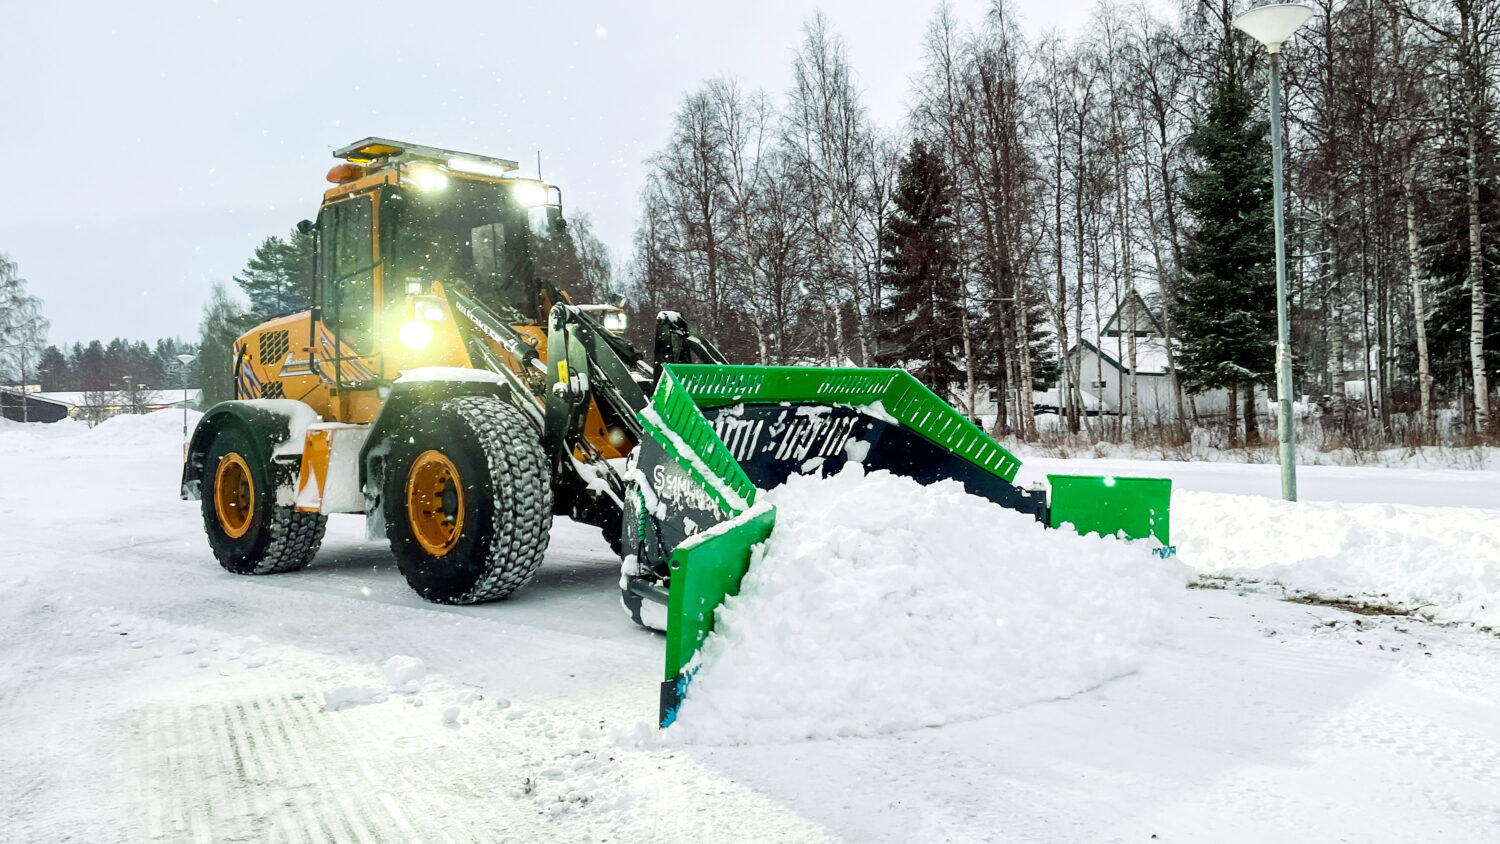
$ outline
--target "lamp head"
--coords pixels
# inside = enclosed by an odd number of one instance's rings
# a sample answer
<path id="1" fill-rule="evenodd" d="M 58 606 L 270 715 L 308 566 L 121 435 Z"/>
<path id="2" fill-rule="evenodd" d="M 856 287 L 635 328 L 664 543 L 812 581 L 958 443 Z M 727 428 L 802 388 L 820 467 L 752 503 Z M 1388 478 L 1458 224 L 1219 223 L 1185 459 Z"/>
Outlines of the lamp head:
<path id="1" fill-rule="evenodd" d="M 1234 26 L 1254 38 L 1265 46 L 1269 53 L 1278 53 L 1283 43 L 1312 16 L 1313 11 L 1310 7 L 1297 3 L 1274 3 L 1250 9 L 1237 15 L 1232 22 Z"/>

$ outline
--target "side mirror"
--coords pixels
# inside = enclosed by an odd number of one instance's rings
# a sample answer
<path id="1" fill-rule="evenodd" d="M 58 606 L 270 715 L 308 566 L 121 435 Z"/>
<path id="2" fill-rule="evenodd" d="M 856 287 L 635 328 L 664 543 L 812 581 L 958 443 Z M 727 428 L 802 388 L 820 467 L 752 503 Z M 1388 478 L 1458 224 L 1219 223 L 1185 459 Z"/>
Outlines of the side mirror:
<path id="1" fill-rule="evenodd" d="M 311 220 L 303 219 L 296 224 L 296 228 L 298 232 L 305 235 L 311 233 L 315 229 L 315 225 Z"/>

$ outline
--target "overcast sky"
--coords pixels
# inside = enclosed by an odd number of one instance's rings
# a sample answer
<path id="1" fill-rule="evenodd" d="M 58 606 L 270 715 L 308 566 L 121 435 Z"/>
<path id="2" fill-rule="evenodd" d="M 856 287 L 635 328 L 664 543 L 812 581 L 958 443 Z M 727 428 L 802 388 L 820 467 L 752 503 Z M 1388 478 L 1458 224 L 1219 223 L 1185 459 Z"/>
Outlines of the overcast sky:
<path id="1" fill-rule="evenodd" d="M 314 217 L 333 149 L 369 134 L 520 160 L 531 175 L 540 149 L 544 178 L 563 187 L 566 208 L 588 211 L 619 265 L 628 259 L 645 159 L 663 144 L 679 99 L 705 79 L 726 74 L 780 96 L 789 84 L 789 63 L 804 21 L 820 7 L 844 39 L 872 117 L 887 125 L 900 122 L 935 0 L 787 2 L 535 2 L 312 3 L 305 0 L 208 0 L 63 3 L 0 0 L 0 142 L 6 176 L 0 191 L 0 249 L 17 262 L 52 322 L 51 341 L 176 336 L 195 339 L 201 307 L 213 282 L 230 279 L 267 235 L 284 235 L 300 219 Z M 1019 0 L 1027 31 L 1078 29 L 1093 4 L 1084 0 Z M 953 0 L 961 20 L 976 21 L 986 4 L 981 0 Z"/>

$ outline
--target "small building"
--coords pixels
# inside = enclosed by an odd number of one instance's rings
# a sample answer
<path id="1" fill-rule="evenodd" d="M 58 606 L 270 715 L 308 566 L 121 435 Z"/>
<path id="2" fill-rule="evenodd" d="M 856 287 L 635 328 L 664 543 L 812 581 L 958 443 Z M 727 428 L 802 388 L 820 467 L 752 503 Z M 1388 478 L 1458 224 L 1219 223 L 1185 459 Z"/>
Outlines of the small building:
<path id="1" fill-rule="evenodd" d="M 24 416 L 30 421 L 52 422 L 67 418 L 94 423 L 113 416 L 133 412 L 129 395 L 122 391 L 108 390 L 104 391 L 28 391 L 24 393 L 26 404 Z M 142 390 L 137 397 L 138 406 L 133 408 L 141 413 L 173 408 L 196 408 L 201 395 L 201 389 Z M 19 388 L 0 388 L 0 400 L 3 404 L 4 418 L 22 422 L 22 393 Z"/>
<path id="2" fill-rule="evenodd" d="M 69 417 L 70 405 L 38 392 L 28 392 L 20 388 L 0 387 L 0 418 L 18 422 L 55 422 Z"/>

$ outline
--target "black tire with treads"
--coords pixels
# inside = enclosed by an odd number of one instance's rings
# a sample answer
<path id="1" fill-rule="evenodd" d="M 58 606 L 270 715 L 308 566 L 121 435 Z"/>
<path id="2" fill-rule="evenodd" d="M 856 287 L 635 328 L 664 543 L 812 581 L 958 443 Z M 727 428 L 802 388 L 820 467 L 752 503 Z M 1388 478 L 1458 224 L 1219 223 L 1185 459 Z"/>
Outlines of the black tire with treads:
<path id="1" fill-rule="evenodd" d="M 215 556 L 226 571 L 237 574 L 258 575 L 288 572 L 307 567 L 320 547 L 326 526 L 326 515 L 299 511 L 290 506 L 279 506 L 275 503 L 277 486 L 285 479 L 278 475 L 291 470 L 272 463 L 263 446 L 238 425 L 228 425 L 217 432 L 205 455 L 203 469 L 204 488 L 201 498 L 202 512 L 207 538 Z M 241 537 L 231 537 L 221 524 L 215 509 L 217 469 L 226 456 L 236 453 L 245 461 L 255 493 L 250 526 Z"/>
<path id="2" fill-rule="evenodd" d="M 501 400 L 484 396 L 465 396 L 418 407 L 395 436 L 386 462 L 382 497 L 387 534 L 403 575 L 418 594 L 437 603 L 468 604 L 504 598 L 530 580 L 540 566 L 549 540 L 553 502 L 547 461 L 536 428 L 517 408 Z M 438 451 L 454 465 L 462 493 L 463 516 L 456 544 L 442 556 L 433 556 L 418 542 L 408 518 L 406 488 L 414 461 L 426 451 Z"/>

